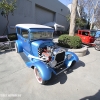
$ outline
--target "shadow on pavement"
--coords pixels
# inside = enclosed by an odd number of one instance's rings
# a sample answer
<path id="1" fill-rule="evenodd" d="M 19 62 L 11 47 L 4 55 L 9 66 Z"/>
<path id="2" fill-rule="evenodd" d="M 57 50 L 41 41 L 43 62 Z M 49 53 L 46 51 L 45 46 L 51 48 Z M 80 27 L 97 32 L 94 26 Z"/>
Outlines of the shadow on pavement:
<path id="1" fill-rule="evenodd" d="M 50 79 L 46 85 L 49 86 L 47 85 L 52 85 L 56 84 L 60 82 L 60 84 L 64 84 L 67 80 L 67 76 L 66 72 L 67 74 L 66 70 L 65 72 L 60 73 L 62 74 L 56 75 L 53 74 L 51 79 Z"/>
<path id="2" fill-rule="evenodd" d="M 80 67 L 84 67 L 85 65 L 85 63 L 81 61 L 80 61 L 73 66 L 67 69 L 67 74 L 70 74 L 71 73 L 76 69 Z"/>
<path id="3" fill-rule="evenodd" d="M 90 54 L 90 52 L 91 51 L 87 50 L 86 56 Z"/>
<path id="4" fill-rule="evenodd" d="M 73 72 L 73 70 L 74 70 L 80 67 L 84 67 L 85 65 L 85 63 L 81 61 L 80 61 L 73 66 L 69 68 L 65 71 L 58 75 L 57 76 L 55 75 L 52 76 L 51 80 L 48 81 L 47 85 L 53 85 L 58 83 L 59 82 L 61 83 L 59 84 L 64 84 L 67 80 L 67 74 L 69 74 Z"/>
<path id="5" fill-rule="evenodd" d="M 14 51 L 16 50 L 12 48 L 12 49 L 5 50 L 1 50 L 0 53 L 0 54 L 4 54 L 8 53 L 12 51 Z"/>
<path id="6" fill-rule="evenodd" d="M 79 100 L 100 100 L 100 89 L 96 94 L 92 96 L 88 96 L 81 99 Z"/>

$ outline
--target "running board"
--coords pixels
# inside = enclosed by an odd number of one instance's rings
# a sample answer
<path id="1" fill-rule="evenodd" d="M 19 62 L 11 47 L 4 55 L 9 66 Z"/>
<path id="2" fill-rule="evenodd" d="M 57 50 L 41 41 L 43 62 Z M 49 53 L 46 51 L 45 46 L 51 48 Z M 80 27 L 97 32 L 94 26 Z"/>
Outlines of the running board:
<path id="1" fill-rule="evenodd" d="M 68 69 L 68 67 L 61 67 L 59 68 L 54 70 L 54 74 L 57 75 L 58 75 Z"/>
<path id="2" fill-rule="evenodd" d="M 65 71 L 67 68 L 66 68 L 61 71 L 55 74 L 57 75 Z"/>

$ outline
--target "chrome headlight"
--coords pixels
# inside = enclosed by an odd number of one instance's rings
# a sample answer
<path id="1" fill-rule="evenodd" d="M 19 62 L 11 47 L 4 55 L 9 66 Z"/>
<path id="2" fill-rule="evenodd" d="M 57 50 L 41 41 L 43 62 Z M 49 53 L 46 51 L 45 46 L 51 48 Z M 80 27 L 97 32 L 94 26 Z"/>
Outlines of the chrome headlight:
<path id="1" fill-rule="evenodd" d="M 66 57 L 68 60 L 71 59 L 72 55 L 71 54 L 67 54 L 69 55 L 66 55 Z"/>
<path id="2" fill-rule="evenodd" d="M 53 68 L 56 66 L 57 62 L 54 60 L 50 62 L 49 61 L 49 65 Z"/>

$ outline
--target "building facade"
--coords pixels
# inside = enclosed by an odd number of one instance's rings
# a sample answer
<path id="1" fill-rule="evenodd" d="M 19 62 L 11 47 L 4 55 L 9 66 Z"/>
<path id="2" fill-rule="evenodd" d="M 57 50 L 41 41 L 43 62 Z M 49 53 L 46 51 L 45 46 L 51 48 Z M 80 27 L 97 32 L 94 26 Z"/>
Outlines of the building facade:
<path id="1" fill-rule="evenodd" d="M 68 8 L 69 7 L 64 6 L 62 3 L 57 0 L 17 0 L 17 5 L 16 3 L 17 7 L 15 11 L 14 10 L 14 15 L 12 16 L 11 14 L 9 17 L 9 22 L 10 20 L 9 24 L 8 29 L 10 25 L 11 26 L 15 26 L 16 24 L 25 23 L 43 24 L 45 24 L 49 22 L 55 22 L 61 25 L 65 26 L 66 31 L 69 25 L 69 21 L 68 23 L 66 16 L 70 14 L 70 12 Z M 5 28 L 7 22 L 5 18 L 0 15 L 0 33 L 1 31 L 0 35 L 2 33 Z"/>

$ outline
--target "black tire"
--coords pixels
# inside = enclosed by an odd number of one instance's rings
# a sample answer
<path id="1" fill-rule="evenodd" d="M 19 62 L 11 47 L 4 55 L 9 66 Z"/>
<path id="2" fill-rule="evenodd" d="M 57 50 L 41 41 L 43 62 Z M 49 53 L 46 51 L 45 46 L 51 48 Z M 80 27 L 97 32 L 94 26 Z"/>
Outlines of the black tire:
<path id="1" fill-rule="evenodd" d="M 95 45 L 94 49 L 95 47 L 95 50 L 100 51 L 100 45 Z"/>
<path id="2" fill-rule="evenodd" d="M 46 81 L 44 81 L 41 76 L 39 71 L 35 66 L 34 69 L 34 73 L 37 80 L 40 84 L 44 85 L 48 82 Z"/>
<path id="3" fill-rule="evenodd" d="M 73 67 L 76 63 L 76 61 L 73 61 L 70 67 Z"/>

